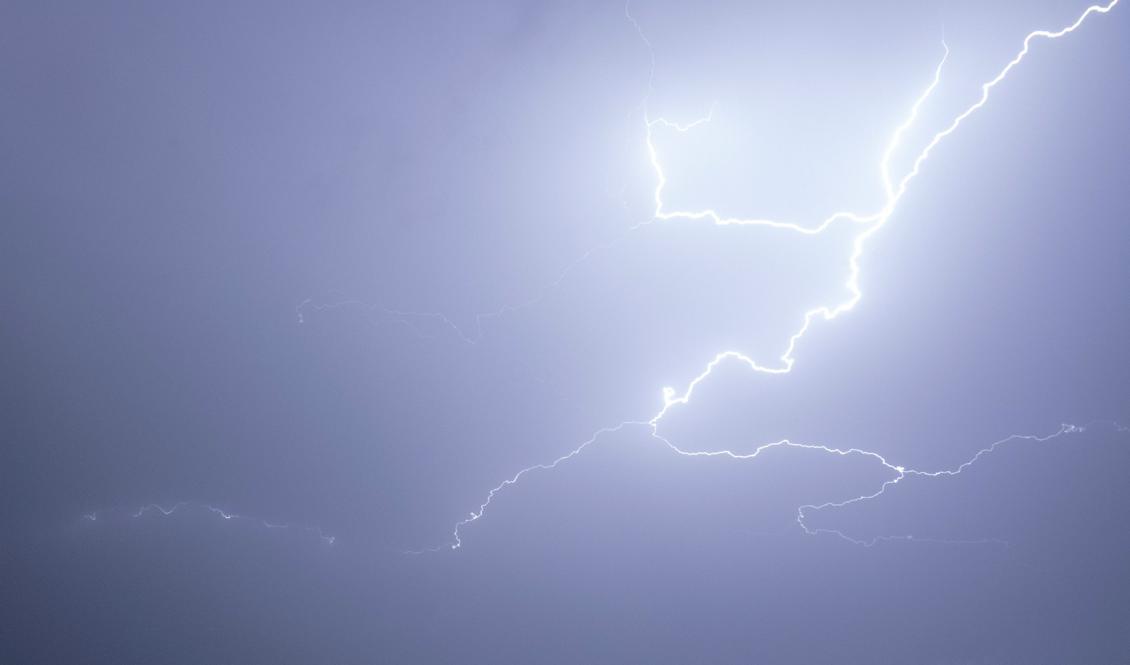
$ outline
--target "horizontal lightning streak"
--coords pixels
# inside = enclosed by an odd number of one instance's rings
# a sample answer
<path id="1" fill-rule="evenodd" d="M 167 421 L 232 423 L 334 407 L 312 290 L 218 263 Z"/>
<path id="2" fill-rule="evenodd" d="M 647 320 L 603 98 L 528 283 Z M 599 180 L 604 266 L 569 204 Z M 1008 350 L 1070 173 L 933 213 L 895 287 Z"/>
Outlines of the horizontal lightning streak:
<path id="1" fill-rule="evenodd" d="M 212 505 L 181 501 L 167 508 L 157 503 L 144 504 L 130 514 L 131 518 L 138 519 L 148 515 L 164 517 L 170 517 L 179 512 L 193 509 L 205 511 L 220 518 L 224 521 L 235 521 L 256 523 L 267 529 L 281 529 L 294 530 L 312 534 L 327 544 L 331 545 L 335 543 L 337 537 L 327 534 L 319 527 L 286 523 L 274 523 L 233 513 Z M 97 521 L 98 517 L 97 511 L 82 515 L 83 519 L 89 521 Z"/>
<path id="2" fill-rule="evenodd" d="M 1032 41 L 1037 38 L 1056 39 L 1074 31 L 1092 14 L 1105 14 L 1116 6 L 1120 0 L 1111 0 L 1108 4 L 1089 6 L 1073 23 L 1058 31 L 1037 30 L 1027 35 L 1019 52 L 994 78 L 982 85 L 979 99 L 954 118 L 946 128 L 936 133 L 915 158 L 909 171 L 894 186 L 890 173 L 890 162 L 905 133 L 914 123 L 921 107 L 937 87 L 949 50 L 943 41 L 945 52 L 936 68 L 931 83 L 915 101 L 906 120 L 894 131 L 882 156 L 880 170 L 886 201 L 879 211 L 867 214 L 842 211 L 834 213 L 815 226 L 808 227 L 793 223 L 759 218 L 746 219 L 725 217 L 712 209 L 693 211 L 665 211 L 663 193 L 667 181 L 653 138 L 653 131 L 658 128 L 680 132 L 690 131 L 712 119 L 713 110 L 705 117 L 689 123 L 678 123 L 662 118 L 651 119 L 647 112 L 647 100 L 651 93 L 655 67 L 654 50 L 643 30 L 625 4 L 625 14 L 648 49 L 650 61 L 646 95 L 643 102 L 647 150 L 656 178 L 652 218 L 634 228 L 657 221 L 682 220 L 708 220 L 718 225 L 760 226 L 791 231 L 805 235 L 818 235 L 840 221 L 854 222 L 864 228 L 854 239 L 849 262 L 849 276 L 845 284 L 850 296 L 837 304 L 818 307 L 805 312 L 799 327 L 789 338 L 776 366 L 764 366 L 740 351 L 725 351 L 716 355 L 699 375 L 691 380 L 681 395 L 672 388 L 663 388 L 663 407 L 647 421 L 626 421 L 612 427 L 602 428 L 571 451 L 550 462 L 526 467 L 490 490 L 478 509 L 455 525 L 449 547 L 456 550 L 462 546 L 461 528 L 482 518 L 496 496 L 531 472 L 552 469 L 578 455 L 602 436 L 632 426 L 646 427 L 652 436 L 678 454 L 687 457 L 725 457 L 737 460 L 752 460 L 765 450 L 780 447 L 816 450 L 840 456 L 855 455 L 872 458 L 894 474 L 874 492 L 840 501 L 799 507 L 796 520 L 808 535 L 832 534 L 856 544 L 867 545 L 893 540 L 933 541 L 912 536 L 887 536 L 866 540 L 854 539 L 836 530 L 810 528 L 804 520 L 808 512 L 837 508 L 874 499 L 908 476 L 935 478 L 958 475 L 1002 444 L 1019 439 L 1040 442 L 1084 430 L 1068 424 L 1048 436 L 1014 435 L 993 443 L 956 468 L 936 471 L 922 471 L 891 464 L 879 453 L 856 448 L 842 449 L 812 444 L 800 444 L 785 440 L 763 445 L 748 454 L 726 450 L 698 452 L 684 451 L 658 433 L 658 425 L 674 406 L 688 403 L 696 388 L 724 361 L 737 360 L 759 373 L 774 375 L 790 373 L 795 363 L 794 350 L 816 319 L 829 321 L 854 308 L 863 297 L 859 282 L 860 262 L 866 240 L 883 227 L 894 213 L 898 204 L 936 146 L 959 127 L 963 121 L 987 103 L 990 93 L 1029 52 Z M 435 547 L 413 552 L 434 551 L 442 548 Z"/>
<path id="3" fill-rule="evenodd" d="M 890 536 L 882 536 L 869 539 L 855 539 L 836 529 L 812 529 L 805 523 L 807 511 L 818 511 L 843 507 L 877 498 L 886 492 L 887 488 L 910 476 L 929 478 L 949 477 L 958 475 L 970 467 L 984 456 L 992 453 L 1000 446 L 1017 441 L 1041 443 L 1053 440 L 1068 434 L 1082 433 L 1095 422 L 1085 426 L 1063 424 L 1057 431 L 1043 436 L 1014 434 L 999 440 L 978 451 L 968 460 L 953 468 L 934 471 L 924 471 L 891 465 L 884 459 L 880 458 L 883 465 L 896 473 L 895 477 L 883 483 L 876 492 L 840 501 L 831 501 L 820 504 L 809 504 L 798 507 L 796 521 L 808 535 L 828 534 L 834 535 L 851 543 L 870 547 L 879 542 L 887 542 L 898 540 L 962 543 L 1008 543 L 997 539 L 985 539 L 966 541 L 950 541 L 938 539 L 922 539 L 912 535 Z M 1114 424 L 1115 431 L 1123 431 L 1123 427 Z"/>

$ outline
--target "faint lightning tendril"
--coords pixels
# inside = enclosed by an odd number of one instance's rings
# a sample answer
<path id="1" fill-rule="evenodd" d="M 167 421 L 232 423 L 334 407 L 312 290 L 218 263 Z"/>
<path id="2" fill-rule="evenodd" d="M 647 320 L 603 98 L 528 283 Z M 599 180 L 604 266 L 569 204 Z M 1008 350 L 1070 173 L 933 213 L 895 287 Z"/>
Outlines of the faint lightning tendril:
<path id="1" fill-rule="evenodd" d="M 312 526 L 286 523 L 274 523 L 233 513 L 212 505 L 180 501 L 167 508 L 157 503 L 145 504 L 130 514 L 131 518 L 138 519 L 148 515 L 153 515 L 163 517 L 170 517 L 181 511 L 192 509 L 201 510 L 217 516 L 224 521 L 237 521 L 258 524 L 267 529 L 283 529 L 299 531 L 315 535 L 326 544 L 333 545 L 337 537 L 325 533 L 321 528 Z M 96 511 L 82 515 L 83 519 L 92 522 L 98 519 Z"/>
<path id="2" fill-rule="evenodd" d="M 805 522 L 809 513 L 838 508 L 876 498 L 907 477 L 938 478 L 958 475 L 1005 443 L 1020 440 L 1040 442 L 1083 431 L 1084 427 L 1065 425 L 1049 436 L 1011 435 L 988 446 L 957 467 L 926 472 L 890 463 L 879 453 L 856 448 L 840 449 L 822 445 L 796 443 L 786 440 L 765 444 L 746 454 L 725 450 L 696 452 L 683 450 L 659 434 L 658 425 L 674 406 L 688 404 L 696 388 L 724 361 L 738 361 L 756 372 L 771 375 L 787 374 L 794 368 L 796 347 L 816 320 L 830 321 L 853 309 L 863 297 L 860 285 L 861 259 L 866 241 L 888 222 L 911 183 L 936 146 L 959 127 L 963 121 L 986 104 L 993 89 L 1026 57 L 1035 38 L 1056 39 L 1075 31 L 1091 14 L 1107 14 L 1120 0 L 1111 0 L 1108 4 L 1088 6 L 1073 23 L 1057 31 L 1037 30 L 1026 35 L 1021 49 L 995 77 L 982 85 L 980 97 L 952 120 L 920 150 L 907 173 L 896 182 L 891 178 L 890 163 L 906 132 L 912 127 L 923 104 L 927 101 L 939 83 L 949 50 L 943 41 L 944 55 L 935 69 L 933 79 L 913 104 L 907 118 L 891 135 L 879 166 L 886 201 L 878 211 L 867 214 L 837 211 L 813 227 L 770 219 L 725 217 L 713 209 L 683 211 L 666 209 L 663 196 L 667 181 L 653 138 L 656 130 L 686 132 L 711 121 L 713 113 L 687 124 L 649 116 L 647 109 L 656 65 L 653 46 L 626 4 L 624 14 L 648 49 L 649 59 L 647 94 L 642 103 L 647 151 L 656 179 L 652 217 L 634 228 L 656 222 L 676 220 L 707 221 L 717 225 L 759 226 L 816 236 L 839 222 L 849 222 L 862 227 L 853 240 L 846 286 L 849 296 L 836 304 L 820 306 L 806 311 L 775 365 L 763 365 L 740 351 L 719 352 L 680 394 L 672 387 L 663 388 L 663 407 L 648 420 L 624 422 L 597 430 L 591 437 L 567 453 L 550 462 L 525 467 L 490 490 L 478 508 L 456 524 L 448 547 L 455 549 L 462 547 L 461 528 L 481 519 L 497 495 L 533 471 L 548 471 L 580 454 L 602 436 L 633 426 L 645 427 L 653 437 L 678 455 L 689 457 L 724 457 L 736 460 L 752 460 L 766 450 L 779 447 L 815 450 L 838 456 L 861 456 L 875 460 L 893 475 L 874 492 L 835 502 L 799 506 L 795 521 L 808 535 L 831 534 L 858 545 L 868 545 L 890 540 L 933 541 L 937 539 L 902 536 L 883 536 L 867 540 L 854 539 L 837 530 L 812 528 Z M 989 539 L 970 541 L 942 541 L 938 542 L 1000 542 Z M 437 551 L 441 546 L 413 552 Z M 1127 429 L 1115 424 L 1119 432 Z"/>

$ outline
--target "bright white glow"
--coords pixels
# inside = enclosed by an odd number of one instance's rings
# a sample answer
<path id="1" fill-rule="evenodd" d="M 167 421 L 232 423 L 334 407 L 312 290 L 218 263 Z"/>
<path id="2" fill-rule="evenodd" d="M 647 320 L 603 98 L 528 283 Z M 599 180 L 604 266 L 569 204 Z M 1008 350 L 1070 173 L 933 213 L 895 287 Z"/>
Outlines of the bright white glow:
<path id="1" fill-rule="evenodd" d="M 910 476 L 937 478 L 957 475 L 1006 442 L 1021 440 L 1041 442 L 1084 430 L 1068 424 L 1048 436 L 1013 435 L 990 445 L 956 468 L 927 472 L 889 463 L 881 454 L 856 448 L 839 449 L 821 445 L 796 443 L 786 440 L 765 444 L 746 454 L 726 450 L 688 453 L 658 434 L 658 425 L 671 409 L 689 402 L 696 388 L 724 361 L 736 361 L 759 373 L 774 375 L 790 373 L 794 365 L 796 347 L 816 320 L 830 321 L 854 308 L 862 298 L 859 279 L 865 242 L 888 222 L 908 188 L 936 146 L 959 127 L 963 121 L 986 104 L 993 89 L 1025 58 L 1035 38 L 1057 39 L 1076 30 L 1092 14 L 1107 14 L 1120 0 L 1111 0 L 1108 4 L 1090 6 L 1071 24 L 1057 31 L 1038 30 L 1027 34 L 1017 55 L 1003 67 L 995 77 L 981 86 L 981 96 L 920 149 L 909 170 L 895 184 L 890 173 L 890 162 L 907 130 L 913 126 L 920 109 L 937 87 L 949 51 L 943 42 L 944 52 L 931 81 L 914 102 L 905 121 L 893 131 L 881 160 L 880 172 L 886 200 L 880 210 L 864 214 L 840 210 L 812 227 L 770 219 L 724 217 L 712 209 L 694 210 L 667 210 L 662 196 L 667 180 L 652 138 L 655 130 L 687 132 L 711 120 L 713 113 L 687 124 L 651 117 L 646 113 L 655 69 L 654 49 L 627 4 L 624 13 L 649 51 L 648 94 L 640 104 L 644 111 L 646 145 L 656 180 L 653 217 L 642 224 L 674 220 L 707 221 L 717 225 L 759 226 L 786 230 L 809 236 L 820 234 L 838 222 L 854 223 L 860 228 L 853 241 L 846 286 L 849 294 L 845 300 L 807 310 L 795 332 L 788 339 L 776 365 L 761 365 L 742 352 L 731 350 L 718 353 L 680 393 L 672 387 L 663 388 L 663 407 L 647 421 L 628 421 L 598 430 L 586 441 L 553 461 L 524 468 L 489 491 L 482 505 L 454 526 L 450 547 L 457 550 L 462 544 L 460 528 L 481 519 L 497 494 L 534 470 L 550 470 L 581 453 L 602 436 L 634 425 L 647 428 L 651 436 L 679 455 L 690 457 L 725 457 L 737 460 L 753 460 L 764 450 L 781 447 L 817 450 L 838 456 L 857 455 L 874 460 L 893 474 L 875 492 L 840 501 L 798 507 L 797 522 L 808 535 L 832 534 L 857 544 L 869 545 L 888 540 L 932 541 L 909 535 L 856 540 L 836 530 L 812 529 L 804 522 L 808 513 L 870 500 L 883 494 L 887 488 Z M 477 341 L 477 336 L 471 340 L 447 319 L 443 317 L 467 341 Z M 588 254 L 567 269 L 556 284 Z"/>

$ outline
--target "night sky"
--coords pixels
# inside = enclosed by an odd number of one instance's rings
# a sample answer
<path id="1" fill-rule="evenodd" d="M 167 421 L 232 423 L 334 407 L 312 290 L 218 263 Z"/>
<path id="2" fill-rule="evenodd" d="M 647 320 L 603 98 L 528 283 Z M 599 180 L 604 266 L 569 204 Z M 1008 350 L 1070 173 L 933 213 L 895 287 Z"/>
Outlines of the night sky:
<path id="1" fill-rule="evenodd" d="M 1055 39 L 1025 36 L 1075 25 L 1088 0 L 887 2 L 340 2 L 14 2 L 0 2 L 0 664 L 738 663 L 1117 664 L 1130 662 L 1130 209 L 1126 166 L 1130 147 L 1130 5 L 1090 10 L 1075 30 Z M 982 89 L 1024 52 L 980 106 Z"/>

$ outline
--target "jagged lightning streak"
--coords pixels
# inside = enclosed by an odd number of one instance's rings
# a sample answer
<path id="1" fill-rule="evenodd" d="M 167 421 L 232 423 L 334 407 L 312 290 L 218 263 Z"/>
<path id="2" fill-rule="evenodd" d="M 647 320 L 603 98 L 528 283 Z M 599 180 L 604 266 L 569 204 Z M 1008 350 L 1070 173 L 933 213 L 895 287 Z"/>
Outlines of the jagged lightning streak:
<path id="1" fill-rule="evenodd" d="M 336 541 L 336 537 L 325 533 L 320 527 L 287 523 L 274 523 L 264 519 L 254 518 L 228 511 L 213 505 L 184 501 L 180 501 L 167 508 L 159 503 L 150 503 L 141 506 L 130 514 L 131 519 L 139 519 L 149 515 L 164 517 L 170 517 L 179 512 L 192 509 L 201 510 L 216 516 L 225 521 L 237 521 L 260 525 L 264 528 L 273 530 L 278 529 L 294 530 L 314 535 L 327 545 L 333 545 Z M 93 522 L 98 520 L 98 512 L 91 512 L 81 516 L 84 520 Z"/>
<path id="2" fill-rule="evenodd" d="M 179 502 L 167 509 L 159 504 L 153 503 L 141 506 L 132 516 L 134 518 L 139 518 L 151 511 L 159 512 L 163 516 L 167 517 L 173 514 L 178 510 L 188 505 L 187 502 Z"/>
<path id="3" fill-rule="evenodd" d="M 643 421 L 626 421 L 617 425 L 597 430 L 591 437 L 569 452 L 548 463 L 533 465 L 522 469 L 513 476 L 491 489 L 486 498 L 476 511 L 470 513 L 467 517 L 456 524 L 453 531 L 454 542 L 450 545 L 451 549 L 458 549 L 462 544 L 460 533 L 461 528 L 480 519 L 494 499 L 496 495 L 507 487 L 518 483 L 522 477 L 531 472 L 539 470 L 551 470 L 561 463 L 566 461 L 578 455 L 586 448 L 597 441 L 603 435 L 618 432 L 629 426 L 634 425 L 644 426 L 649 424 Z M 422 550 L 408 550 L 408 554 L 416 554 L 443 549 L 442 547 L 433 547 Z"/>
<path id="4" fill-rule="evenodd" d="M 1097 421 L 1083 425 L 1063 424 L 1055 431 L 1044 436 L 1013 434 L 998 440 L 979 450 L 967 460 L 952 468 L 930 471 L 919 470 L 893 464 L 878 453 L 857 448 L 839 449 L 822 445 L 795 443 L 787 439 L 762 445 L 748 453 L 737 453 L 728 450 L 716 451 L 685 451 L 665 438 L 653 433 L 653 437 L 666 445 L 679 455 L 690 457 L 725 457 L 736 460 L 752 460 L 767 450 L 780 447 L 813 450 L 843 457 L 851 455 L 874 459 L 893 476 L 883 482 L 875 492 L 838 501 L 830 501 L 819 504 L 806 504 L 798 507 L 795 520 L 807 535 L 833 535 L 853 544 L 870 547 L 880 542 L 905 541 L 957 544 L 1009 544 L 1001 539 L 989 538 L 958 540 L 919 537 L 911 534 L 878 536 L 867 539 L 852 538 L 840 530 L 824 528 L 811 528 L 806 521 L 808 513 L 839 508 L 876 499 L 885 493 L 889 488 L 910 477 L 916 477 L 933 479 L 959 475 L 982 458 L 995 452 L 999 447 L 1018 442 L 1038 444 L 1055 440 L 1068 435 L 1083 433 L 1100 424 L 1109 426 L 1115 433 L 1126 433 L 1130 428 L 1113 421 Z"/>
<path id="5" fill-rule="evenodd" d="M 1024 441 L 1032 443 L 1043 443 L 1071 434 L 1082 433 L 1095 423 L 1084 426 L 1062 424 L 1059 429 L 1052 433 L 1044 436 L 1014 434 L 999 440 L 978 451 L 971 457 L 954 468 L 931 471 L 923 471 L 892 465 L 880 456 L 878 458 L 883 466 L 894 472 L 895 476 L 884 482 L 876 492 L 840 501 L 831 501 L 820 504 L 806 504 L 797 508 L 796 523 L 809 535 L 827 534 L 836 536 L 853 544 L 870 547 L 879 542 L 889 542 L 899 540 L 925 542 L 960 543 L 987 543 L 1008 544 L 1000 539 L 980 539 L 957 541 L 917 537 L 911 534 L 894 536 L 879 536 L 868 539 L 859 539 L 851 537 L 840 530 L 824 528 L 812 528 L 805 522 L 808 512 L 839 508 L 871 500 L 884 494 L 888 488 L 911 476 L 926 478 L 938 478 L 958 475 L 974 464 L 984 456 L 995 452 L 998 447 L 1017 441 Z M 1125 431 L 1121 426 L 1114 424 L 1115 431 Z"/>
<path id="6" fill-rule="evenodd" d="M 673 388 L 664 388 L 664 407 L 653 421 L 661 419 L 672 405 L 687 403 L 696 387 L 722 362 L 729 359 L 740 361 L 758 373 L 781 374 L 790 372 L 795 361 L 794 352 L 797 344 L 818 318 L 829 321 L 854 308 L 863 299 L 859 281 L 861 270 L 860 261 L 866 241 L 887 223 L 911 183 L 936 146 L 959 127 L 963 121 L 986 104 L 991 92 L 1028 53 L 1032 40 L 1038 37 L 1055 39 L 1075 31 L 1091 13 L 1108 13 L 1120 0 L 1112 0 L 1108 5 L 1091 5 L 1070 25 L 1058 31 L 1039 30 L 1028 34 L 1019 53 L 992 79 L 982 85 L 980 98 L 960 114 L 943 130 L 937 133 L 919 153 L 910 170 L 899 182 L 897 189 L 892 186 L 889 173 L 889 162 L 903 135 L 913 123 L 921 106 L 937 86 L 946 57 L 938 64 L 933 81 L 914 105 L 907 121 L 896 130 L 884 154 L 881 170 L 888 201 L 876 214 L 864 215 L 848 212 L 836 212 L 816 227 L 808 228 L 794 224 L 758 219 L 737 219 L 720 217 L 714 210 L 691 212 L 664 212 L 661 192 L 666 182 L 649 132 L 655 121 L 648 121 L 648 147 L 660 181 L 656 190 L 656 219 L 709 219 L 719 225 L 736 224 L 782 228 L 809 235 L 821 233 L 840 219 L 866 224 L 866 228 L 854 240 L 849 261 L 849 278 L 845 284 L 850 296 L 836 305 L 813 308 L 805 312 L 801 325 L 790 338 L 778 366 L 762 366 L 746 354 L 736 351 L 725 351 L 717 355 L 700 375 L 694 378 L 681 396 L 677 396 Z"/>
<path id="7" fill-rule="evenodd" d="M 699 375 L 693 378 L 681 394 L 671 387 L 663 388 L 663 407 L 647 421 L 626 421 L 615 426 L 600 429 L 570 452 L 550 462 L 526 467 L 492 489 L 478 509 L 455 525 L 451 549 L 462 547 L 461 528 L 482 518 L 496 495 L 533 471 L 550 470 L 579 454 L 602 436 L 635 424 L 649 428 L 651 436 L 666 444 L 672 451 L 684 456 L 722 456 L 742 460 L 755 458 L 771 446 L 813 449 L 837 455 L 863 455 L 874 459 L 895 474 L 875 492 L 839 502 L 803 506 L 798 509 L 797 521 L 807 534 L 832 533 L 858 544 L 873 544 L 879 540 L 859 541 L 838 532 L 809 528 L 805 522 L 806 512 L 840 507 L 872 499 L 884 493 L 888 487 L 911 475 L 934 478 L 959 474 L 1002 443 L 1018 439 L 1045 440 L 1081 430 L 1074 426 L 1066 426 L 1049 436 L 1012 435 L 979 452 L 967 462 L 953 469 L 937 471 L 921 471 L 891 464 L 880 454 L 853 448 L 846 450 L 811 444 L 797 444 L 786 440 L 764 445 L 749 453 L 737 453 L 728 450 L 701 452 L 684 451 L 658 434 L 658 424 L 674 406 L 687 404 L 698 386 L 724 361 L 737 360 L 759 373 L 775 375 L 789 373 L 795 364 L 795 348 L 817 319 L 829 321 L 854 308 L 863 298 L 859 282 L 861 259 L 866 241 L 888 222 L 907 190 L 936 146 L 959 127 L 962 122 L 986 104 L 992 91 L 1029 53 L 1032 42 L 1037 38 L 1056 39 L 1075 31 L 1091 14 L 1105 14 L 1116 6 L 1120 0 L 1111 0 L 1108 4 L 1088 6 L 1073 23 L 1057 31 L 1038 30 L 1027 34 L 1019 52 L 995 77 L 982 85 L 980 97 L 933 137 L 917 155 L 909 171 L 895 185 L 890 176 L 890 162 L 905 132 L 913 125 L 920 109 L 936 88 L 949 50 L 944 44 L 945 54 L 935 70 L 932 82 L 914 103 L 907 119 L 892 135 L 880 163 L 880 172 L 886 200 L 877 212 L 866 214 L 838 211 L 812 227 L 769 219 L 724 217 L 712 209 L 692 211 L 666 211 L 662 193 L 667 182 L 653 139 L 653 132 L 657 126 L 684 133 L 710 120 L 711 115 L 695 122 L 683 124 L 649 116 L 644 102 L 647 150 L 656 178 L 653 215 L 646 223 L 681 219 L 693 221 L 707 220 L 719 225 L 764 226 L 809 235 L 821 234 L 837 222 L 846 221 L 861 225 L 864 229 L 855 236 L 849 260 L 849 276 L 845 284 L 849 297 L 835 304 L 817 307 L 806 311 L 798 328 L 790 337 L 776 365 L 761 365 L 751 357 L 739 351 L 724 351 L 716 355 Z M 648 89 L 650 95 L 655 66 L 654 52 L 650 42 L 626 5 L 625 14 L 647 46 L 650 58 Z"/>

